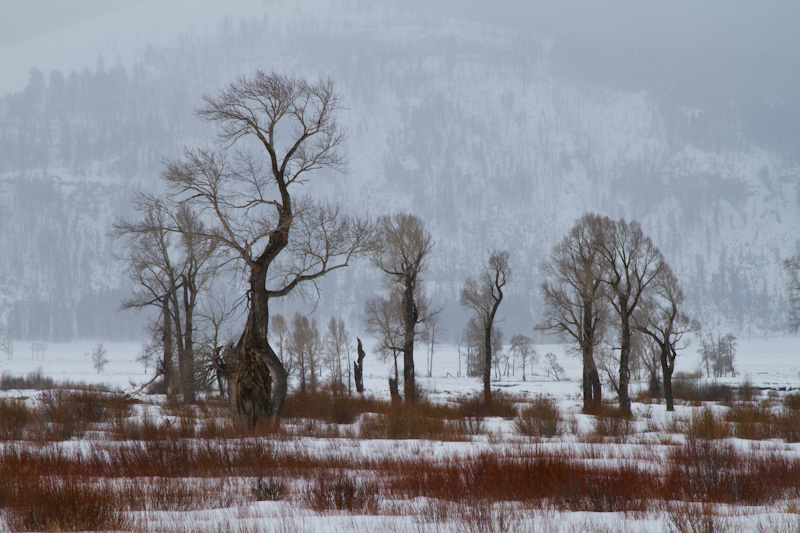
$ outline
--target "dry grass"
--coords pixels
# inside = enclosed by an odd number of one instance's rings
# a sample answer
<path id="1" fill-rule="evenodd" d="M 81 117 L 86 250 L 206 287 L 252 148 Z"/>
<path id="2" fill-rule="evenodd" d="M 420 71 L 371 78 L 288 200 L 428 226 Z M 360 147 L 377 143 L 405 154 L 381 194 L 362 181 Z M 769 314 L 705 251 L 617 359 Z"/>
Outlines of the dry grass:
<path id="1" fill-rule="evenodd" d="M 524 436 L 537 437 L 555 437 L 563 433 L 564 429 L 564 422 L 560 411 L 556 402 L 549 398 L 539 397 L 528 407 L 522 410 L 514 420 L 514 428 L 517 433 Z"/>
<path id="2" fill-rule="evenodd" d="M 345 472 L 324 473 L 320 472 L 309 484 L 304 493 L 304 499 L 311 508 L 318 512 L 333 511 L 344 511 L 362 514 L 366 513 L 375 514 L 381 501 L 380 490 L 377 484 L 353 477 Z"/>
<path id="3" fill-rule="evenodd" d="M 632 416 L 617 409 L 604 406 L 595 416 L 592 432 L 587 437 L 588 442 L 603 442 L 610 439 L 625 442 L 636 433 L 636 424 Z"/>
<path id="4" fill-rule="evenodd" d="M 71 476 L 61 478 L 50 475 L 34 478 L 18 484 L 7 502 L 7 522 L 13 531 L 80 531 L 119 530 L 126 527 L 126 521 L 121 512 L 124 503 L 110 482 L 105 480 L 89 481 Z"/>
<path id="5" fill-rule="evenodd" d="M 0 439 L 5 440 L 19 440 L 23 438 L 26 430 L 33 422 L 35 415 L 32 409 L 27 406 L 24 400 L 8 399 L 0 399 Z"/>
<path id="6" fill-rule="evenodd" d="M 436 513 L 465 531 L 499 531 L 520 526 L 514 511 L 518 506 L 563 511 L 643 513 L 666 512 L 665 527 L 675 531 L 703 531 L 730 524 L 709 511 L 716 504 L 774 505 L 800 497 L 800 459 L 762 448 L 746 451 L 736 448 L 725 438 L 800 440 L 800 410 L 792 409 L 791 400 L 730 403 L 726 408 L 694 408 L 690 420 L 673 418 L 672 430 L 686 432 L 666 445 L 646 444 L 644 451 L 597 444 L 611 439 L 627 441 L 637 430 L 637 423 L 607 405 L 596 417 L 588 441 L 571 444 L 503 438 L 504 430 L 479 439 L 483 453 L 440 454 L 448 448 L 432 443 L 392 443 L 396 450 L 384 455 L 361 451 L 374 445 L 354 442 L 358 439 L 422 439 L 432 441 L 468 441 L 485 431 L 478 397 L 463 398 L 456 406 L 438 405 L 428 401 L 399 405 L 324 391 L 314 395 L 292 396 L 288 417 L 281 426 L 246 430 L 232 423 L 220 402 L 183 406 L 143 406 L 134 417 L 133 402 L 124 396 L 89 390 L 53 390 L 40 395 L 39 401 L 0 400 L 0 434 L 6 441 L 0 449 L 0 503 L 13 530 L 123 529 L 126 525 L 120 511 L 191 511 L 234 506 L 243 502 L 285 500 L 302 503 L 316 512 L 386 513 L 390 502 L 428 498 L 427 512 Z M 565 420 L 555 401 L 538 397 L 516 414 L 512 426 L 518 434 L 552 438 L 564 433 Z M 85 434 L 91 441 L 76 447 L 59 441 Z M 517 413 L 516 402 L 499 394 L 504 411 Z M 320 438 L 321 446 L 310 451 L 300 436 Z M 71 501 L 92 510 L 91 517 L 73 509 Z M 676 506 L 669 502 L 702 502 L 704 506 Z"/>
<path id="7" fill-rule="evenodd" d="M 367 416 L 361 422 L 358 436 L 363 439 L 433 439 L 445 441 L 462 440 L 469 440 L 471 436 L 470 431 L 475 427 L 455 421 L 429 416 L 430 409 L 424 404 L 411 404 L 409 405 L 392 405 L 385 413 Z"/>
<path id="8" fill-rule="evenodd" d="M 690 419 L 687 424 L 686 433 L 690 439 L 702 439 L 711 440 L 729 438 L 732 434 L 732 429 L 730 423 L 726 421 L 723 417 L 717 414 L 709 407 L 705 407 L 701 409 L 693 411 Z"/>

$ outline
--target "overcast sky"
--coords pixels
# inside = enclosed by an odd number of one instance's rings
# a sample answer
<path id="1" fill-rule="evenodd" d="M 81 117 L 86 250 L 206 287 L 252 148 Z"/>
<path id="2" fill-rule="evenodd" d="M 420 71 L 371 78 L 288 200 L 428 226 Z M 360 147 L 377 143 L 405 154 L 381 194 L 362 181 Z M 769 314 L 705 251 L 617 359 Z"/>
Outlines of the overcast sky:
<path id="1" fill-rule="evenodd" d="M 421 18 L 450 17 L 503 26 L 555 38 L 561 58 L 575 69 L 611 82 L 631 76 L 644 78 L 644 84 L 664 83 L 664 78 L 688 63 L 689 76 L 721 77 L 720 83 L 760 85 L 779 98 L 790 98 L 800 90 L 800 0 L 767 0 L 760 2 L 748 0 L 500 0 L 493 2 L 477 0 L 392 0 L 386 2 L 417 13 Z M 10 79 L 36 65 L 46 71 L 58 65 L 58 61 L 47 62 L 47 50 L 20 47 L 20 43 L 40 41 L 49 34 L 82 21 L 97 21 L 97 34 L 118 32 L 122 40 L 140 24 L 146 23 L 151 33 L 177 33 L 218 20 L 226 10 L 236 17 L 262 13 L 278 0 L 3 0 L 0 10 L 0 50 L 14 48 L 14 52 L 0 57 L 0 67 Z M 107 36 L 90 43 L 87 38 L 96 28 L 83 25 L 74 38 L 88 43 L 82 48 L 65 40 L 51 39 L 52 54 L 58 53 L 66 68 L 73 68 L 76 59 L 67 55 L 83 54 L 81 60 L 93 66 L 97 56 L 105 50 L 107 63 L 114 63 L 114 50 L 109 51 Z M 303 0 L 302 7 L 325 0 Z"/>

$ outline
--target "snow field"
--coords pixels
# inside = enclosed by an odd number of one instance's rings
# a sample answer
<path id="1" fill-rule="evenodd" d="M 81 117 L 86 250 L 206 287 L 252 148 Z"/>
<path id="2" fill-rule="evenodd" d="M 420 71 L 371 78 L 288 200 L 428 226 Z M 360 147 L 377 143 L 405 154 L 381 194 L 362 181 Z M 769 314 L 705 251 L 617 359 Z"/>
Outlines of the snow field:
<path id="1" fill-rule="evenodd" d="M 331 424 L 321 420 L 286 419 L 279 432 L 244 435 L 230 430 L 225 403 L 218 401 L 191 410 L 163 404 L 163 398 L 140 395 L 124 421 L 95 424 L 81 436 L 64 441 L 8 440 L 1 446 L 7 462 L 21 448 L 43 456 L 84 454 L 83 467 L 92 480 L 92 462 L 106 456 L 117 469 L 113 483 L 126 488 L 125 528 L 136 531 L 314 531 L 407 531 L 411 532 L 490 531 L 796 531 L 800 524 L 800 494 L 796 490 L 757 502 L 741 492 L 742 501 L 654 500 L 641 504 L 618 504 L 604 496 L 595 502 L 558 497 L 540 499 L 480 497 L 473 485 L 438 486 L 447 480 L 504 471 L 509 484 L 516 483 L 514 470 L 503 470 L 504 464 L 546 458 L 557 469 L 564 458 L 576 476 L 601 472 L 632 472 L 635 490 L 645 491 L 650 479 L 670 471 L 675 452 L 688 449 L 687 426 L 705 406 L 722 422 L 732 403 L 678 403 L 676 413 L 666 413 L 662 404 L 634 403 L 634 418 L 615 436 L 604 436 L 597 430 L 599 418 L 580 413 L 580 361 L 563 355 L 562 346 L 537 346 L 540 357 L 549 351 L 557 352 L 568 378 L 560 383 L 547 378 L 541 363 L 534 366 L 529 382 L 513 376 L 493 383 L 520 409 L 541 395 L 554 399 L 563 417 L 563 434 L 552 438 L 530 438 L 517 435 L 514 420 L 486 416 L 477 435 L 405 439 L 363 438 L 360 433 L 369 413 L 360 415 L 353 424 Z M 105 343 L 110 361 L 101 374 L 93 368 L 90 355 L 97 342 L 49 344 L 41 354 L 22 341 L 15 343 L 13 359 L 2 360 L 1 371 L 18 377 L 41 368 L 41 373 L 56 380 L 112 385 L 130 394 L 150 378 L 136 358 L 139 348 L 136 344 Z M 724 381 L 736 386 L 745 378 L 756 388 L 799 388 L 798 339 L 740 340 L 737 361 L 739 376 Z M 771 474 L 771 461 L 786 460 L 791 473 L 800 459 L 800 445 L 780 439 L 750 440 L 732 436 L 712 442 L 710 450 L 733 454 L 743 470 L 762 468 L 767 477 L 781 476 L 780 469 Z M 480 392 L 480 380 L 455 376 L 458 364 L 456 347 L 444 345 L 435 351 L 432 377 L 418 376 L 419 383 L 432 403 L 456 405 L 461 397 Z M 367 397 L 388 398 L 388 366 L 377 364 L 367 345 Z M 277 501 L 261 501 L 254 491 L 258 479 L 283 484 L 286 493 Z M 323 509 L 324 490 L 337 494 L 351 492 L 352 510 Z M 11 398 L 27 397 L 26 403 L 33 407 L 46 391 L 4 391 Z M 772 401 L 776 410 L 788 391 L 761 391 L 756 402 Z M 695 352 L 686 353 L 677 371 L 693 371 L 699 362 Z M 165 475 L 157 469 L 160 461 L 180 467 L 184 460 L 187 471 Z M 127 471 L 123 466 L 132 456 L 145 457 L 140 470 Z M 359 504 L 359 490 L 367 495 L 369 489 L 376 489 L 378 499 Z M 181 458 L 205 456 L 213 458 L 204 467 Z M 256 474 L 258 461 L 268 456 L 269 467 Z M 423 350 L 418 350 L 417 372 L 425 368 Z M 217 425 L 217 437 L 203 437 L 204 430 L 211 436 L 213 423 Z M 134 495 L 147 504 L 133 506 Z M 343 479 L 342 487 L 329 484 Z M 502 482 L 492 490 L 502 491 Z"/>

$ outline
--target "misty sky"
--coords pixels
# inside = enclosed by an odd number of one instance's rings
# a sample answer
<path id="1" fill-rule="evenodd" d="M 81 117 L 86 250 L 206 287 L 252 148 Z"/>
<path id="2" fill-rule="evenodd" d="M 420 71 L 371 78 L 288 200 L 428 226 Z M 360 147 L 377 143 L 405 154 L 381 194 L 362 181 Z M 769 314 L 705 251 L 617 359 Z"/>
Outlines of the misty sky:
<path id="1" fill-rule="evenodd" d="M 636 90 L 636 84 L 651 87 L 655 85 L 667 86 L 666 90 L 691 90 L 693 85 L 742 86 L 760 97 L 782 101 L 796 99 L 800 88 L 800 33 L 796 30 L 800 15 L 800 2 L 789 0 L 755 2 L 742 0 L 670 1 L 615 0 L 611 1 L 503 1 L 490 3 L 480 0 L 412 0 L 408 2 L 387 2 L 415 12 L 423 19 L 432 17 L 459 18 L 526 31 L 555 38 L 557 59 L 569 70 L 597 81 Z M 3 0 L 0 21 L 0 49 L 23 45 L 10 57 L 0 54 L 0 67 L 17 87 L 32 66 L 40 66 L 46 71 L 63 63 L 65 71 L 74 67 L 79 61 L 92 68 L 99 53 L 107 52 L 106 62 L 114 63 L 114 51 L 104 50 L 100 40 L 81 48 L 68 42 L 58 42 L 50 57 L 41 49 L 26 48 L 24 44 L 70 25 L 98 17 L 97 32 L 124 35 L 137 30 L 129 26 L 147 18 L 127 17 L 130 12 L 149 12 L 149 23 L 157 24 L 160 19 L 170 19 L 171 24 L 148 28 L 149 33 L 176 33 L 218 19 L 225 9 L 236 15 L 262 16 L 276 0 L 232 0 L 225 2 L 171 0 L 167 2 L 150 0 Z M 160 16 L 167 10 L 186 11 L 186 19 L 180 27 L 175 26 L 176 15 Z M 111 17 L 107 15 L 128 9 L 123 16 Z M 86 39 L 86 30 L 82 29 L 79 39 Z M 107 28 L 108 23 L 127 27 Z M 11 80 L 1 90 L 8 90 Z M 80 59 L 69 54 L 86 56 Z"/>

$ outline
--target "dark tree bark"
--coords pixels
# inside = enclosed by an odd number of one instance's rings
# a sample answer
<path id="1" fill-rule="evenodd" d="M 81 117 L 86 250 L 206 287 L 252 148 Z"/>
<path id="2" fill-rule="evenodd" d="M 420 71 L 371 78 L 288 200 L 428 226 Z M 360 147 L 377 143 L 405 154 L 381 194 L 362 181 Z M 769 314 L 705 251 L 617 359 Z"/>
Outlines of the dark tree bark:
<path id="1" fill-rule="evenodd" d="M 389 378 L 388 380 L 391 400 L 393 404 L 399 404 L 402 400 L 399 391 L 398 382 L 396 378 Z"/>
<path id="2" fill-rule="evenodd" d="M 359 394 L 363 394 L 364 390 L 363 379 L 363 362 L 366 355 L 363 349 L 362 342 L 358 337 L 357 339 L 357 348 L 358 356 L 356 361 L 354 361 L 354 377 L 356 389 Z"/>
<path id="3" fill-rule="evenodd" d="M 601 217 L 595 227 L 597 233 L 596 240 L 599 246 L 602 263 L 603 280 L 608 286 L 608 298 L 618 317 L 620 326 L 620 357 L 619 380 L 619 407 L 623 414 L 631 414 L 631 403 L 629 395 L 631 342 L 632 337 L 631 320 L 639 305 L 646 296 L 647 289 L 659 275 L 664 263 L 662 254 L 649 238 L 643 234 L 641 227 L 637 222 L 613 221 L 606 217 Z"/>
<path id="4" fill-rule="evenodd" d="M 596 227 L 600 219 L 597 215 L 587 214 L 578 220 L 568 234 L 555 247 L 541 269 L 545 280 L 541 286 L 545 302 L 544 318 L 535 329 L 559 335 L 564 341 L 575 342 L 582 356 L 583 369 L 582 376 L 583 411 L 587 413 L 596 412 L 602 401 L 602 387 L 594 356 L 595 347 L 601 342 L 606 328 L 607 304 L 600 263 L 600 253 Z"/>
<path id="5" fill-rule="evenodd" d="M 312 82 L 259 71 L 252 76 L 240 78 L 214 97 L 204 97 L 205 104 L 197 114 L 219 126 L 220 149 L 186 149 L 182 160 L 168 163 L 162 177 L 167 180 L 172 206 L 190 205 L 207 215 L 206 225 L 197 229 L 193 236 L 215 242 L 228 253 L 228 260 L 238 262 L 248 277 L 248 317 L 243 331 L 234 349 L 236 364 L 232 369 L 232 405 L 237 416 L 251 426 L 264 418 L 276 423 L 283 407 L 287 390 L 287 372 L 269 343 L 269 299 L 285 297 L 302 283 L 311 282 L 332 271 L 347 266 L 353 257 L 372 245 L 372 225 L 362 219 L 342 215 L 337 207 L 321 202 L 293 198 L 294 187 L 307 182 L 312 171 L 322 168 L 344 169 L 344 162 L 338 150 L 345 136 L 335 118 L 342 105 L 330 81 Z M 233 151 L 234 145 L 245 137 L 255 142 L 241 150 Z M 279 257 L 280 269 L 274 267 Z"/>
<path id="6" fill-rule="evenodd" d="M 162 336 L 163 356 L 161 372 L 164 378 L 167 398 L 173 397 L 174 392 L 174 368 L 173 357 L 174 353 L 173 346 L 173 336 L 170 307 L 169 302 L 169 297 L 164 297 L 162 304 Z"/>
<path id="7" fill-rule="evenodd" d="M 677 353 L 677 349 L 686 344 L 683 340 L 688 333 L 699 331 L 700 327 L 699 323 L 689 318 L 680 310 L 685 299 L 677 278 L 665 262 L 660 268 L 658 276 L 653 282 L 652 291 L 642 303 L 641 310 L 633 317 L 637 329 L 652 339 L 659 352 L 659 357 L 662 373 L 665 402 L 667 411 L 674 411 L 674 404 L 672 388 L 672 376 L 674 372 Z"/>
<path id="8" fill-rule="evenodd" d="M 417 398 L 414 363 L 414 348 L 417 324 L 424 321 L 430 312 L 429 306 L 421 304 L 422 297 L 420 288 L 421 282 L 420 275 L 424 269 L 428 255 L 433 245 L 431 236 L 420 219 L 416 216 L 404 213 L 399 213 L 392 216 L 380 217 L 378 224 L 378 236 L 371 254 L 373 263 L 384 272 L 400 291 L 402 328 L 403 336 L 402 340 L 404 392 L 406 402 L 414 402 Z M 390 323 L 389 330 L 394 329 Z"/>
<path id="9" fill-rule="evenodd" d="M 468 278 L 461 292 L 461 304 L 471 309 L 483 328 L 484 356 L 482 373 L 484 402 L 487 408 L 491 406 L 492 397 L 491 388 L 491 370 L 493 355 L 492 333 L 497 311 L 503 299 L 503 289 L 511 277 L 512 272 L 508 263 L 509 252 L 505 251 L 494 251 L 490 255 L 486 269 L 478 279 Z"/>
<path id="10" fill-rule="evenodd" d="M 403 365 L 404 395 L 407 402 L 414 402 L 417 398 L 415 379 L 414 357 L 415 329 L 419 319 L 419 312 L 414 298 L 415 280 L 416 276 L 409 272 L 404 278 L 404 330 L 403 353 Z"/>

